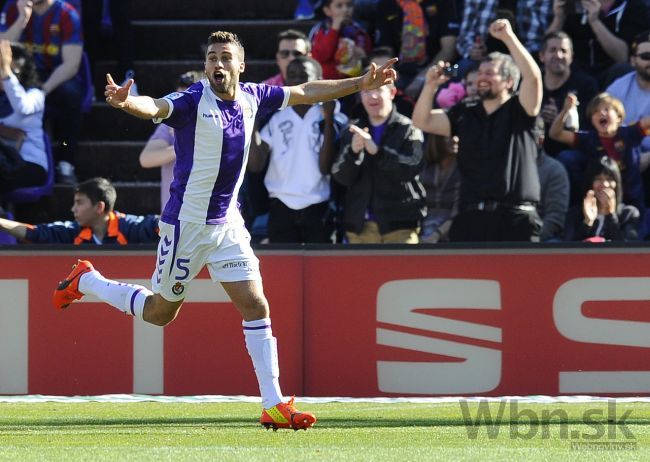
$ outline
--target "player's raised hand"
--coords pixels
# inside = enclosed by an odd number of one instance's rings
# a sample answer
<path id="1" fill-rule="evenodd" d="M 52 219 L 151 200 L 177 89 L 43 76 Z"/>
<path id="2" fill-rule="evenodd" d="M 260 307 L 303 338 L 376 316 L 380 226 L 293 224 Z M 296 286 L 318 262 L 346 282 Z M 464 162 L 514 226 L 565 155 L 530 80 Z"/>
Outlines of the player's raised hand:
<path id="1" fill-rule="evenodd" d="M 116 84 L 110 74 L 106 74 L 107 84 L 105 88 L 105 92 L 106 102 L 110 105 L 116 108 L 122 108 L 130 93 L 130 89 L 134 82 L 134 79 L 129 79 L 124 86 L 120 86 Z"/>
<path id="2" fill-rule="evenodd" d="M 368 71 L 363 75 L 360 90 L 370 90 L 381 87 L 381 86 L 394 83 L 397 77 L 396 71 L 393 69 L 393 65 L 398 61 L 398 58 L 392 58 L 378 68 L 374 62 L 370 64 Z"/>

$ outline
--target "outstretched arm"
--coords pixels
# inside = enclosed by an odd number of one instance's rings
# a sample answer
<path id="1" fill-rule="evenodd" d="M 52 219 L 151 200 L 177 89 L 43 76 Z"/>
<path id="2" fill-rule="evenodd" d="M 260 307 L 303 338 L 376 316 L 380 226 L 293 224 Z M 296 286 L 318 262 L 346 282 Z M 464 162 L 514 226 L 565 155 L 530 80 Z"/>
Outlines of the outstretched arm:
<path id="1" fill-rule="evenodd" d="M 105 90 L 106 102 L 113 107 L 120 109 L 129 114 L 142 119 L 166 118 L 169 114 L 169 103 L 162 98 L 156 99 L 146 96 L 136 96 L 130 95 L 130 89 L 134 83 L 133 79 L 129 79 L 124 87 L 115 84 L 111 75 L 106 74 L 107 83 Z"/>
<path id="2" fill-rule="evenodd" d="M 3 231 L 15 237 L 20 240 L 24 240 L 28 226 L 25 224 L 8 219 L 0 218 L 0 231 Z"/>
<path id="3" fill-rule="evenodd" d="M 343 97 L 359 91 L 375 89 L 386 84 L 394 83 L 396 79 L 396 73 L 392 66 L 397 62 L 398 58 L 393 58 L 377 69 L 376 63 L 371 63 L 370 68 L 367 73 L 360 77 L 336 80 L 320 80 L 308 82 L 300 85 L 290 87 L 289 105 L 313 104 Z"/>
<path id="4" fill-rule="evenodd" d="M 448 136 L 451 134 L 451 127 L 449 119 L 445 111 L 438 109 L 433 109 L 433 100 L 439 85 L 447 81 L 448 77 L 444 76 L 442 69 L 445 67 L 445 63 L 440 62 L 427 70 L 425 77 L 425 83 L 419 96 L 414 109 L 412 118 L 414 126 L 427 133 Z"/>

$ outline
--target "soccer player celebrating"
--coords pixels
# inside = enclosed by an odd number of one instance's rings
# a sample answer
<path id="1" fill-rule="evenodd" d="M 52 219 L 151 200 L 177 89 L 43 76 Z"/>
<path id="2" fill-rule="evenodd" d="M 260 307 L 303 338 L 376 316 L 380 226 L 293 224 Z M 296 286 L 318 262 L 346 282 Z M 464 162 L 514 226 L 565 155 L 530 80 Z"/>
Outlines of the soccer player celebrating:
<path id="1" fill-rule="evenodd" d="M 250 247 L 250 238 L 237 207 L 237 194 L 243 180 L 256 113 L 267 114 L 290 105 L 311 104 L 342 97 L 363 90 L 369 90 L 394 82 L 396 75 L 392 67 L 398 59 L 394 58 L 378 68 L 373 64 L 364 76 L 340 80 L 321 80 L 290 87 L 281 87 L 239 82 L 239 76 L 245 70 L 244 49 L 236 34 L 220 31 L 209 35 L 205 64 L 206 78 L 182 92 L 176 92 L 159 99 L 129 95 L 133 80 L 119 87 L 108 74 L 105 94 L 107 103 L 137 117 L 166 123 L 176 130 L 176 161 L 170 198 L 161 217 L 157 265 L 152 277 L 152 292 L 145 287 L 107 280 L 87 261 L 80 260 L 55 290 L 53 299 L 55 307 L 62 309 L 85 294 L 92 294 L 120 310 L 159 326 L 165 326 L 176 318 L 184 299 L 186 286 L 206 264 L 213 281 L 220 282 L 242 316 L 245 340 L 259 384 L 264 409 L 259 422 L 267 428 L 307 429 L 317 421 L 312 413 L 298 411 L 293 405 L 293 399 L 285 404 L 280 390 L 276 340 L 272 335 L 269 307 L 263 292 L 258 260 Z"/>

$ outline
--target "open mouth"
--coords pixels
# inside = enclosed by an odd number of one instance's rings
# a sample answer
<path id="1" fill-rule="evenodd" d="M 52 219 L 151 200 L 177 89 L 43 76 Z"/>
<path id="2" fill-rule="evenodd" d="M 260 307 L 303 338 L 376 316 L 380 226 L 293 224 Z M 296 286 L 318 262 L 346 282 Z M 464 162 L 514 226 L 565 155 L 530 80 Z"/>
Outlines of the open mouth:
<path id="1" fill-rule="evenodd" d="M 605 128 L 608 126 L 609 122 L 607 118 L 605 117 L 601 117 L 598 122 L 598 123 L 601 127 Z"/>
<path id="2" fill-rule="evenodd" d="M 215 71 L 213 74 L 213 78 L 216 84 L 219 85 L 223 84 L 225 79 L 225 75 L 221 72 L 219 71 Z"/>

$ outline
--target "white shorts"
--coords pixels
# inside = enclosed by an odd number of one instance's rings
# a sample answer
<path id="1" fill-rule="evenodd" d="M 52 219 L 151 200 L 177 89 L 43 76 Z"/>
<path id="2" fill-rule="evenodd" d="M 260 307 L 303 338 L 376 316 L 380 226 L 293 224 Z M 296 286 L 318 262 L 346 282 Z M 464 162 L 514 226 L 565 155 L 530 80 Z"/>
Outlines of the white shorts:
<path id="1" fill-rule="evenodd" d="M 152 291 L 159 294 L 168 301 L 178 301 L 185 298 L 187 286 L 206 264 L 213 282 L 232 282 L 248 280 L 261 280 L 258 258 L 254 254 L 250 244 L 250 235 L 242 222 L 214 225 L 180 222 L 177 226 L 160 221 L 160 241 L 158 247 L 156 268 L 152 277 Z"/>

